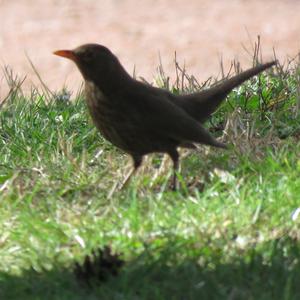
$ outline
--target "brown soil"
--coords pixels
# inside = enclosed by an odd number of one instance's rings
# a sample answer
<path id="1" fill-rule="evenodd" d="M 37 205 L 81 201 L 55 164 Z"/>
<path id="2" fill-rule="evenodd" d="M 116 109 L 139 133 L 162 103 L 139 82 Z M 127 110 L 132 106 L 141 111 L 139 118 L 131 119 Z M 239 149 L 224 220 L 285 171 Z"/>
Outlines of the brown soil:
<path id="1" fill-rule="evenodd" d="M 234 57 L 242 62 L 243 69 L 251 65 L 251 56 L 243 49 L 243 45 L 251 51 L 251 39 L 255 41 L 257 35 L 261 35 L 264 60 L 271 59 L 274 45 L 278 56 L 282 61 L 287 55 L 295 56 L 300 48 L 300 0 L 230 0 L 226 1 L 206 0 L 97 0 L 0 0 L 0 65 L 9 65 L 18 75 L 28 75 L 25 87 L 29 88 L 33 84 L 40 85 L 26 58 L 26 52 L 35 65 L 46 84 L 53 90 L 60 90 L 65 83 L 72 90 L 76 90 L 82 80 L 73 63 L 50 54 L 53 50 L 64 48 L 72 48 L 87 42 L 96 42 L 106 45 L 117 55 L 131 74 L 135 65 L 137 74 L 151 80 L 156 73 L 156 68 L 159 62 L 159 52 L 168 75 L 174 74 L 174 51 L 176 50 L 178 59 L 181 63 L 185 62 L 187 69 L 202 81 L 211 75 L 217 75 L 220 69 L 219 61 L 222 55 L 226 69 Z M 7 92 L 7 86 L 3 75 L 0 75 L 0 96 L 3 98 Z"/>

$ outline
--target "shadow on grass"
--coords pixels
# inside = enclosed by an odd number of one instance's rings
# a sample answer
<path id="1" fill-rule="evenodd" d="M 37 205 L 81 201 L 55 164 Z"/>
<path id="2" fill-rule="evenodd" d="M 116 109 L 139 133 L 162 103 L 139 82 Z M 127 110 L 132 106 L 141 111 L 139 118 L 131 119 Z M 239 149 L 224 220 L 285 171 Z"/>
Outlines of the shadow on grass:
<path id="1" fill-rule="evenodd" d="M 90 287 L 77 281 L 71 269 L 59 268 L 49 271 L 38 273 L 34 271 L 25 271 L 21 277 L 0 273 L 0 299 L 95 299 L 190 299 L 300 299 L 300 246 L 298 242 L 288 238 L 268 242 L 245 252 L 231 254 L 221 250 L 216 251 L 205 248 L 197 249 L 197 255 L 193 252 L 192 256 L 198 258 L 182 258 L 183 249 L 179 250 L 178 245 L 170 245 L 154 252 L 147 250 L 134 260 L 127 263 L 118 276 L 112 277 L 104 282 L 93 282 Z"/>

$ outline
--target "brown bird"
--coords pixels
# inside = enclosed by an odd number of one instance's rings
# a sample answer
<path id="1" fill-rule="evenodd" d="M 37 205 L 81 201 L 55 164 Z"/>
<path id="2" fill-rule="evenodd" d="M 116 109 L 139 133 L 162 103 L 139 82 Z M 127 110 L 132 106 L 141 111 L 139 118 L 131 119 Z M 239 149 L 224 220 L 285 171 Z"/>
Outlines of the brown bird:
<path id="1" fill-rule="evenodd" d="M 226 97 L 231 90 L 253 76 L 274 65 L 275 61 L 257 66 L 233 77 L 211 88 L 195 93 L 187 95 L 175 95 L 166 90 L 154 87 L 133 79 L 126 71 L 120 63 L 117 57 L 106 47 L 96 44 L 86 44 L 71 50 L 63 50 L 55 51 L 54 54 L 71 59 L 78 67 L 85 81 L 85 96 L 88 108 L 94 123 L 104 137 L 113 144 L 127 153 L 133 158 L 134 168 L 128 175 L 124 183 L 125 185 L 131 176 L 141 164 L 144 155 L 156 152 L 167 153 L 172 159 L 174 166 L 174 173 L 171 187 L 176 190 L 176 173 L 178 169 L 179 160 L 178 147 L 184 147 L 193 148 L 196 143 L 222 148 L 226 148 L 224 144 L 216 140 L 201 124 L 215 111 L 218 106 Z"/>

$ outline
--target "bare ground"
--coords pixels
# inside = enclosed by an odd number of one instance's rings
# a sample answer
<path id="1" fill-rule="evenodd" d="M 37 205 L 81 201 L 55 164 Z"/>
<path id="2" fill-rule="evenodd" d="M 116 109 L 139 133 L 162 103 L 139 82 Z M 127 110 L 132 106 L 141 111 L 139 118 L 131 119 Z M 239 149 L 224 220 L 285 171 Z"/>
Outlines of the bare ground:
<path id="1" fill-rule="evenodd" d="M 0 0 L 0 66 L 8 65 L 19 75 L 27 75 L 25 86 L 27 90 L 33 84 L 38 86 L 39 82 L 26 58 L 26 52 L 35 65 L 46 84 L 53 90 L 60 90 L 65 84 L 73 91 L 79 87 L 81 79 L 74 65 L 70 62 L 50 54 L 54 50 L 64 48 L 72 48 L 87 42 L 96 42 L 106 45 L 117 55 L 130 73 L 136 68 L 137 75 L 142 76 L 151 81 L 156 72 L 160 54 L 167 73 L 174 74 L 174 51 L 176 50 L 179 61 L 185 64 L 189 72 L 195 74 L 201 82 L 211 75 L 217 76 L 220 70 L 219 63 L 221 55 L 227 69 L 234 58 L 240 61 L 244 69 L 251 64 L 251 56 L 243 49 L 243 45 L 251 51 L 251 40 L 255 41 L 257 35 L 261 35 L 264 60 L 271 59 L 274 46 L 278 56 L 282 62 L 287 56 L 295 56 L 300 48 L 300 0 L 230 0 L 226 1 L 214 0 L 98 0 Z M 1 72 L 0 79 L 0 98 L 5 97 L 8 87 Z"/>

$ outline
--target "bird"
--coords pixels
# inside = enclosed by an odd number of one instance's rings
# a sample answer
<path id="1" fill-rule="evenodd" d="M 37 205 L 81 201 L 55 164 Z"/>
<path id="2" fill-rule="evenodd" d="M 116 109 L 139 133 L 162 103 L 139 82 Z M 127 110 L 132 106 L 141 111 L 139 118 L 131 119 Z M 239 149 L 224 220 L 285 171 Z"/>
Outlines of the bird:
<path id="1" fill-rule="evenodd" d="M 213 137 L 203 124 L 219 106 L 231 90 L 250 78 L 275 65 L 277 61 L 272 61 L 256 66 L 230 78 L 210 88 L 193 93 L 182 95 L 176 95 L 167 90 L 153 86 L 135 79 L 124 68 L 117 57 L 107 47 L 97 44 L 84 44 L 72 50 L 56 50 L 54 54 L 71 60 L 75 63 L 83 77 L 86 103 L 93 122 L 104 138 L 131 156 L 133 163 L 133 168 L 126 176 L 122 186 L 126 186 L 132 176 L 141 165 L 145 155 L 152 153 L 161 153 L 168 154 L 173 163 L 173 174 L 171 186 L 173 190 L 177 190 L 177 176 L 179 165 L 179 147 L 188 148 L 195 148 L 196 143 L 225 149 L 226 145 Z"/>

